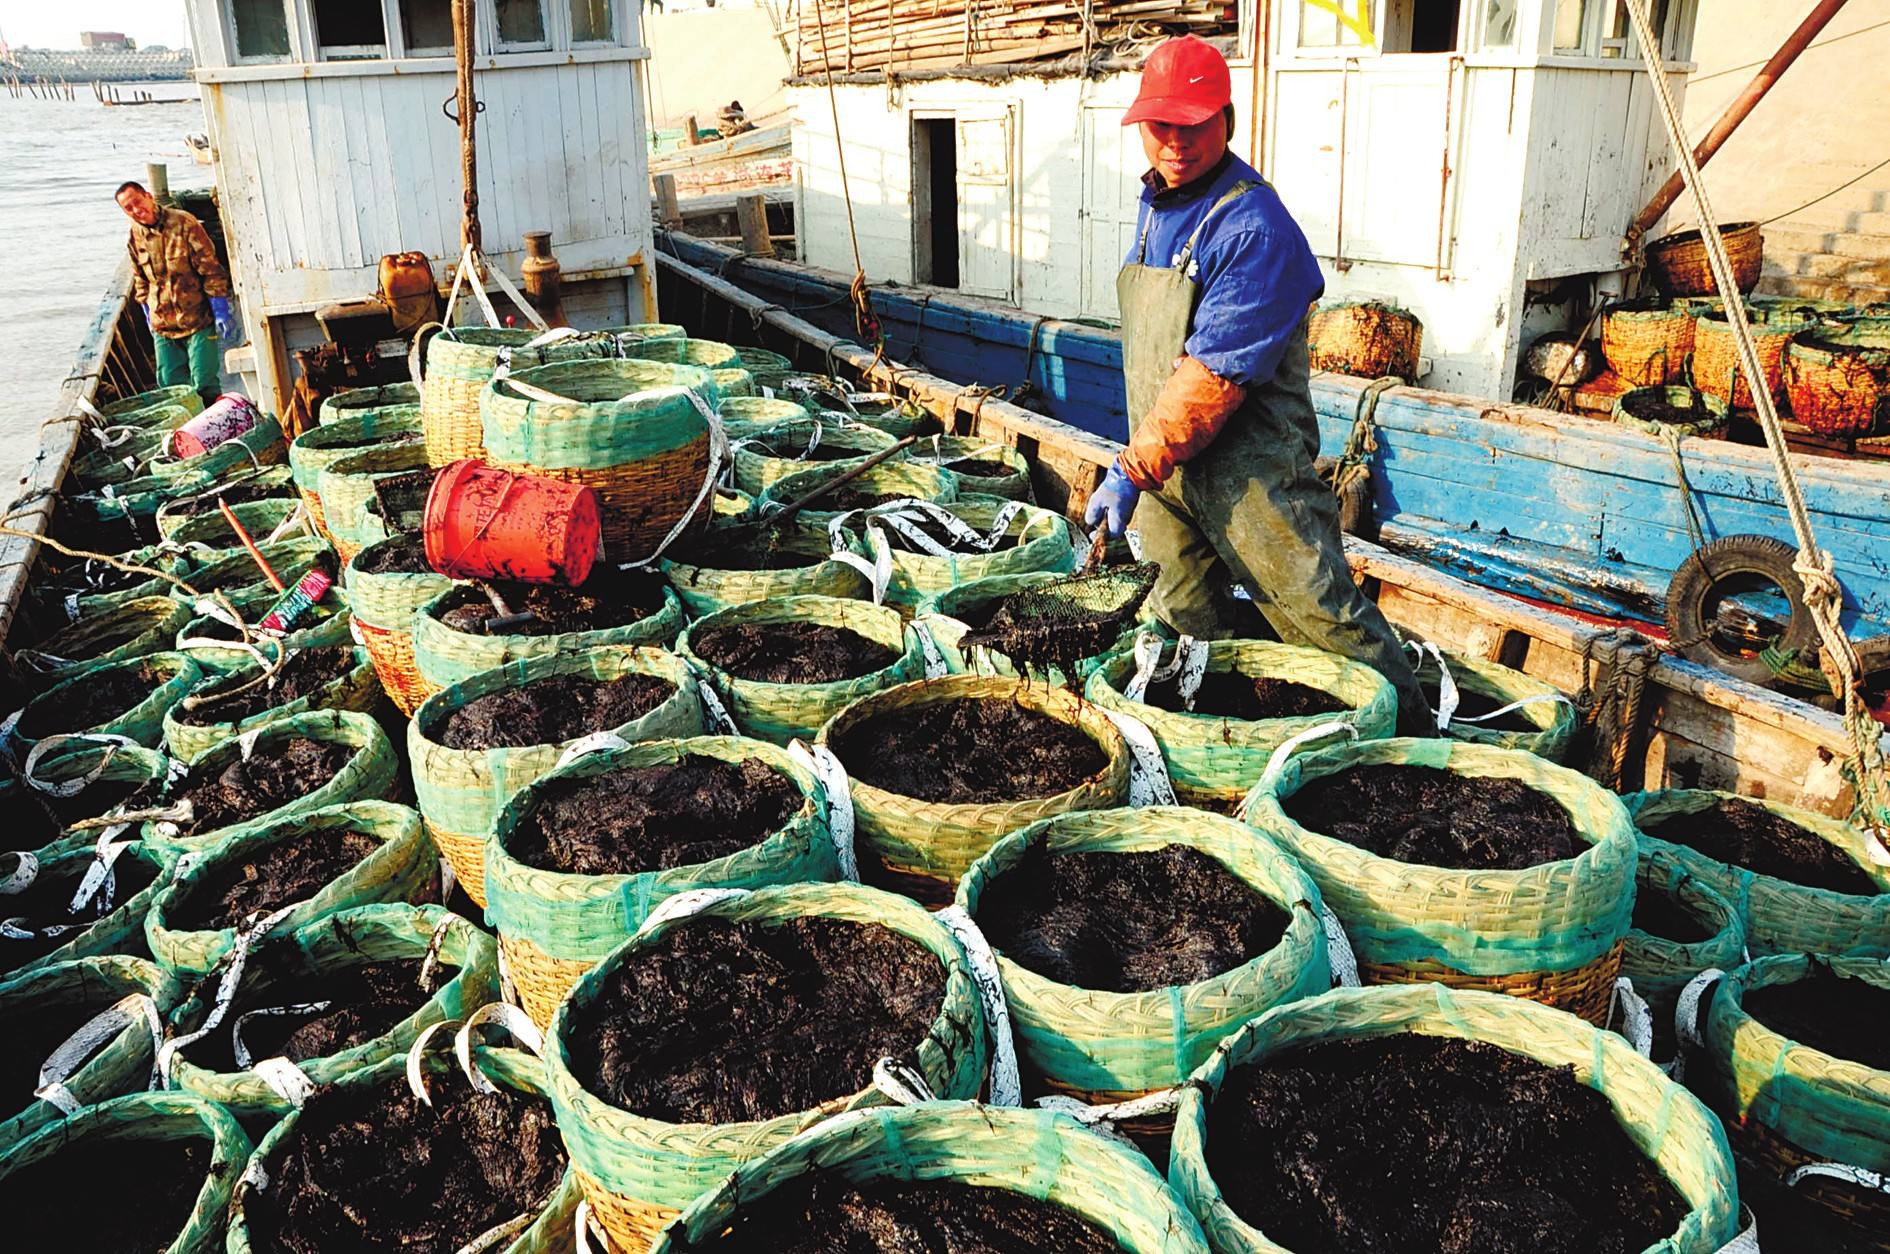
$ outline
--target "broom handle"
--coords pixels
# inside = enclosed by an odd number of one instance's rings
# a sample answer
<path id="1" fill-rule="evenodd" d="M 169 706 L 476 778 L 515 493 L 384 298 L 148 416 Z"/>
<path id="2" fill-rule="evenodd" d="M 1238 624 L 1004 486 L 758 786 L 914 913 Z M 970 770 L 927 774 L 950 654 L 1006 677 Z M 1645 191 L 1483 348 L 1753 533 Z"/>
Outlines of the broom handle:
<path id="1" fill-rule="evenodd" d="M 217 504 L 224 518 L 272 587 L 278 594 L 287 590 L 283 581 L 267 562 L 249 533 L 222 497 L 218 497 Z"/>
<path id="2" fill-rule="evenodd" d="M 918 439 L 917 435 L 908 435 L 893 445 L 871 456 L 817 488 L 786 505 L 769 516 L 769 521 L 785 520 L 819 498 L 850 482 L 864 473 L 914 444 Z"/>

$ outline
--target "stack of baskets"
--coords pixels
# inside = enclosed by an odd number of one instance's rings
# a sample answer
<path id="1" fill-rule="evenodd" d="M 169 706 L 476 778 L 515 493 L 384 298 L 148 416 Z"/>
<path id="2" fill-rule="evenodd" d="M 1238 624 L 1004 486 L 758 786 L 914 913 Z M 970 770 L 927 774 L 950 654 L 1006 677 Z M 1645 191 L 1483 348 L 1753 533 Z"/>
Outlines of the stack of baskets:
<path id="1" fill-rule="evenodd" d="M 1630 388 L 1651 387 L 1683 383 L 1694 344 L 1694 315 L 1670 306 L 1622 307 L 1610 311 L 1602 320 L 1601 335 L 1602 352 L 1611 370 Z"/>
<path id="2" fill-rule="evenodd" d="M 500 366 L 514 372 L 552 363 L 615 355 L 617 340 L 607 335 L 574 337 L 534 346 L 535 332 L 489 328 L 456 328 L 443 330 L 425 342 L 425 373 L 420 382 L 420 418 L 426 446 L 426 462 L 437 468 L 465 458 L 484 458 L 485 452 L 480 397 Z"/>

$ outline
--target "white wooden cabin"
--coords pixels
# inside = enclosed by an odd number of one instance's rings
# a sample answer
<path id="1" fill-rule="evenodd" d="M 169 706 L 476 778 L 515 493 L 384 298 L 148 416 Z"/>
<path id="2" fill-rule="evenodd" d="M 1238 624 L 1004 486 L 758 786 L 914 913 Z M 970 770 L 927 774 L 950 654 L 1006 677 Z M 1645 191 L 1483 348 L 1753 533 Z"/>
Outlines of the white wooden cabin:
<path id="1" fill-rule="evenodd" d="M 1618 0 L 1343 0 L 1372 30 L 1370 42 L 1312 0 L 1241 0 L 1239 37 L 1229 42 L 1236 114 L 1235 150 L 1270 178 L 1304 229 L 1327 277 L 1327 298 L 1384 298 L 1414 310 L 1424 323 L 1428 386 L 1507 400 L 1521 350 L 1537 333 L 1565 323 L 1573 287 L 1618 281 L 1626 226 L 1670 170 L 1668 147 L 1627 15 Z M 1137 129 L 1119 124 L 1139 82 L 1135 67 L 1122 63 L 1092 78 L 1035 66 L 1007 78 L 877 72 L 842 75 L 835 88 L 863 268 L 872 280 L 941 284 L 1052 317 L 1116 320 L 1114 279 L 1134 232 L 1144 162 Z M 826 79 L 814 75 L 794 82 L 798 255 L 810 264 L 850 272 L 853 263 Z M 1685 88 L 1696 0 L 1654 0 L 1676 95 Z"/>
<path id="2" fill-rule="evenodd" d="M 386 253 L 423 251 L 444 283 L 460 255 L 461 181 L 450 0 L 187 0 L 229 252 L 251 343 L 229 354 L 228 367 L 243 375 L 252 395 L 283 401 L 291 384 L 288 352 L 320 342 L 314 309 L 374 294 L 379 260 Z M 566 310 L 576 326 L 650 321 L 655 305 L 644 62 L 637 0 L 477 0 L 476 76 L 479 206 L 485 254 L 517 282 L 525 230 L 548 229 L 563 269 Z"/>

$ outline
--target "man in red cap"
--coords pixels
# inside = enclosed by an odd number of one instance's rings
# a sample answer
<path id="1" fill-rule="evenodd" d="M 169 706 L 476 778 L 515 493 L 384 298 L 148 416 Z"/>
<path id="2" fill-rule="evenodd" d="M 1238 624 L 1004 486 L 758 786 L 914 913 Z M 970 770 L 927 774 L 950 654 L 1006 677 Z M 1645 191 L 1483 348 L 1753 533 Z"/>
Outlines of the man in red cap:
<path id="1" fill-rule="evenodd" d="M 1196 36 L 1168 39 L 1151 54 L 1125 124 L 1139 124 L 1148 161 L 1137 240 L 1117 280 L 1131 440 L 1087 505 L 1086 522 L 1120 536 L 1133 517 L 1145 555 L 1163 568 L 1149 605 L 1170 628 L 1197 638 L 1228 638 L 1240 632 L 1231 585 L 1239 582 L 1282 640 L 1350 656 L 1376 668 L 1397 687 L 1406 734 L 1435 734 L 1428 704 L 1396 636 L 1376 607 L 1358 591 L 1343 554 L 1335 495 L 1313 470 L 1320 436 L 1308 389 L 1307 313 L 1325 286 L 1306 239 L 1272 188 L 1228 147 L 1233 125 L 1230 72 L 1218 49 Z"/>

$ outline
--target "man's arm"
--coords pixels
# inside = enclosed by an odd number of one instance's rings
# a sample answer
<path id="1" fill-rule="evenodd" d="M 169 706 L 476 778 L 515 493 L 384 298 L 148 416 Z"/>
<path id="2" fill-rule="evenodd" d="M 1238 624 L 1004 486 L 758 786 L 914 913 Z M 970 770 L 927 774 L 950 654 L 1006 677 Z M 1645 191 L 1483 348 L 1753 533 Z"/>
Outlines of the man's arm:
<path id="1" fill-rule="evenodd" d="M 184 226 L 194 268 L 199 277 L 204 294 L 209 297 L 228 297 L 233 293 L 227 270 L 217 258 L 214 246 L 201 224 L 193 216 Z"/>
<path id="2" fill-rule="evenodd" d="M 1230 415 L 1238 409 L 1245 397 L 1245 388 L 1215 374 L 1193 356 L 1183 356 L 1163 388 L 1150 412 L 1137 428 L 1119 460 L 1126 477 L 1139 489 L 1150 490 L 1161 486 L 1179 465 L 1199 454 L 1216 438 Z"/>
<path id="3" fill-rule="evenodd" d="M 130 259 L 133 288 L 132 292 L 134 301 L 142 306 L 148 306 L 151 292 L 151 284 L 144 267 L 144 261 L 135 236 L 127 233 L 127 247 Z"/>

